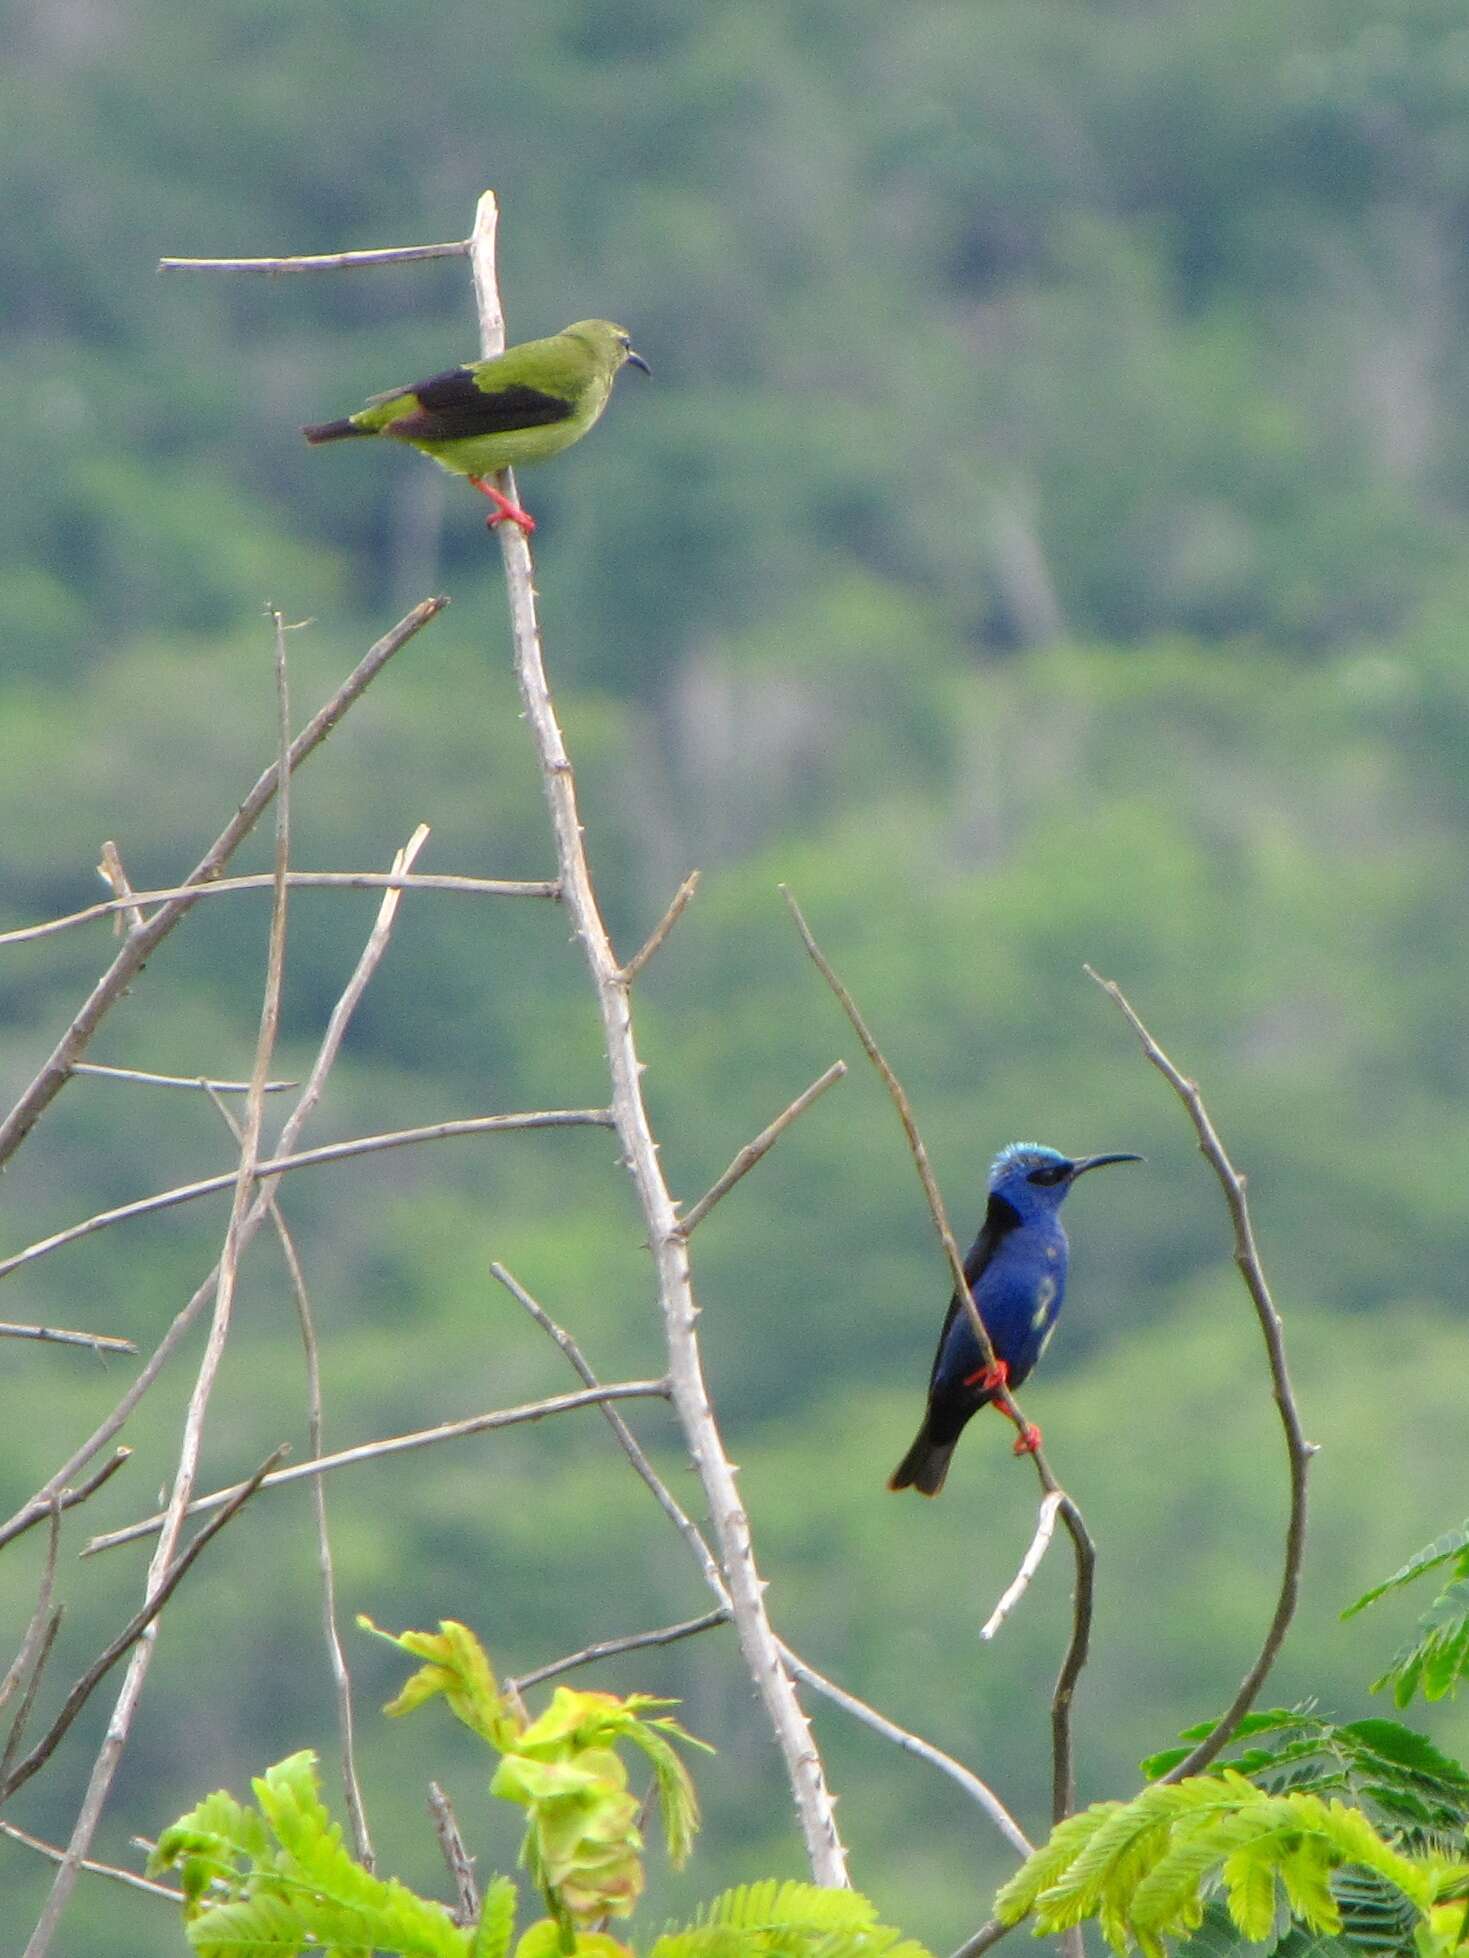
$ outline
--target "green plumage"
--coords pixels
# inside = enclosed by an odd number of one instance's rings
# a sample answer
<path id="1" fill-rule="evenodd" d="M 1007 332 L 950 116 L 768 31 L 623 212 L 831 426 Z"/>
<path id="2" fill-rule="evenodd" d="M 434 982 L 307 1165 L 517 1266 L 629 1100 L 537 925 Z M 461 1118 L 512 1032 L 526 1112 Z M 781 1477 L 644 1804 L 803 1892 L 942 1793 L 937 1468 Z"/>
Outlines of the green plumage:
<path id="1" fill-rule="evenodd" d="M 318 444 L 364 436 L 387 436 L 420 449 L 448 469 L 471 479 L 496 501 L 501 499 L 480 480 L 505 468 L 543 460 L 570 446 L 591 428 L 605 409 L 618 371 L 628 361 L 649 372 L 624 329 L 603 319 L 575 323 L 555 336 L 514 346 L 495 358 L 459 366 L 417 384 L 375 398 L 355 415 L 303 429 L 308 442 Z"/>

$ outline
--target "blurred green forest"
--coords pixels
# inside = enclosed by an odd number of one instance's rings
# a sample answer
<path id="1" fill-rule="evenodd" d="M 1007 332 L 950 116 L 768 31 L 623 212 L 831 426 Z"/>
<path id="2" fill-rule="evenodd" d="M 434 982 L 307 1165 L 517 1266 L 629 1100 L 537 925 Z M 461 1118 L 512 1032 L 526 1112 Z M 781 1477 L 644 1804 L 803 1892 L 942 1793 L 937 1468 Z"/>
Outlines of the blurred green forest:
<path id="1" fill-rule="evenodd" d="M 1464 1513 L 1469 1039 L 1463 1000 L 1469 863 L 1469 29 L 1457 0 L 985 0 L 740 0 L 733 5 L 436 0 L 9 0 L 1 81 L 0 330 L 9 489 L 0 523 L 0 924 L 21 925 L 92 901 L 100 839 L 115 837 L 138 888 L 187 871 L 272 752 L 269 600 L 315 625 L 290 639 L 298 721 L 402 610 L 437 589 L 454 597 L 297 780 L 294 858 L 303 867 L 381 869 L 419 819 L 434 826 L 420 869 L 548 876 L 552 849 L 510 673 L 499 564 L 475 498 L 411 453 L 306 450 L 298 428 L 473 353 L 473 313 L 461 263 L 270 280 L 154 275 L 158 256 L 335 250 L 460 236 L 493 185 L 512 338 L 599 313 L 627 322 L 656 377 L 625 376 L 602 427 L 553 469 L 528 475 L 546 639 L 609 922 L 630 953 L 694 865 L 704 888 L 638 989 L 639 1025 L 667 1173 L 686 1200 L 837 1053 L 858 1064 L 698 1232 L 708 1370 L 783 1634 L 813 1662 L 974 1765 L 1039 1832 L 1049 1791 L 1047 1700 L 1069 1621 L 1061 1554 L 991 1648 L 976 1635 L 1031 1536 L 1035 1487 L 998 1424 L 977 1424 L 937 1505 L 883 1493 L 916 1419 L 946 1285 L 898 1126 L 792 932 L 775 886 L 789 882 L 910 1087 L 960 1231 L 975 1227 L 987 1160 L 1006 1139 L 1147 1152 L 1147 1165 L 1074 1198 L 1072 1300 L 1028 1407 L 1101 1545 L 1096 1646 L 1077 1701 L 1081 1798 L 1133 1791 L 1138 1757 L 1226 1701 L 1260 1640 L 1276 1587 L 1286 1479 L 1256 1326 L 1232 1269 L 1226 1213 L 1179 1109 L 1081 963 L 1116 978 L 1205 1094 L 1249 1186 L 1318 1463 L 1304 1605 L 1269 1695 L 1359 1713 L 1400 1625 L 1337 1622 L 1338 1607 Z M 603 1132 L 447 1143 L 297 1177 L 284 1194 L 324 1333 L 328 1442 L 341 1445 L 564 1389 L 565 1364 L 487 1276 L 498 1257 L 572 1330 L 604 1376 L 657 1370 L 661 1348 L 638 1219 Z M 466 1618 L 506 1670 L 706 1608 L 695 1570 L 593 1417 L 576 1416 L 341 1475 L 330 1486 L 343 1604 L 393 1626 Z M 552 906 L 411 896 L 308 1142 L 459 1115 L 604 1099 L 599 1033 L 579 954 Z M 300 1746 L 335 1747 L 306 1495 L 294 1490 L 234 1523 L 171 1607 L 97 1851 L 119 1862 L 202 1794 Z M 942 1950 L 978 1924 L 1010 1857 L 950 1784 L 814 1703 L 857 1881 L 890 1920 Z M 729 1634 L 586 1672 L 577 1682 L 673 1693 L 720 1755 L 696 1769 L 710 1825 L 687 1873 L 655 1873 L 649 1923 L 730 1882 L 802 1869 L 783 1781 Z M 227 1137 L 198 1097 L 76 1080 L 5 1174 L 1 1254 L 98 1208 L 229 1164 Z M 264 964 L 265 900 L 201 904 L 106 1024 L 91 1058 L 178 1073 L 248 1074 Z M 212 1263 L 226 1211 L 214 1204 L 103 1234 L 10 1279 L 2 1315 L 153 1339 Z M 514 1855 L 514 1817 L 486 1818 L 474 1752 L 428 1718 L 388 1732 L 391 1657 L 353 1635 L 363 1766 L 384 1869 L 442 1890 L 422 1789 L 438 1773 L 489 1868 Z M 261 1236 L 206 1439 L 210 1484 L 306 1434 L 298 1343 L 279 1257 Z M 114 1403 L 126 1364 L 6 1341 L 0 1452 L 8 1514 Z M 0 1097 L 27 1084 L 113 946 L 106 925 L 3 952 Z M 281 1067 L 300 1074 L 372 919 L 371 894 L 294 899 Z M 171 1465 L 197 1339 L 143 1408 L 133 1464 L 66 1526 L 66 1547 L 149 1509 Z M 138 1549 L 62 1570 L 69 1611 L 38 1719 L 137 1601 Z M 183 1946 L 150 1902 L 85 1879 L 59 1949 L 121 1958 Z M 105 1688 L 13 1819 L 64 1838 L 106 1717 Z M 6 1927 L 31 1924 L 49 1880 L 38 1858 L 0 1840 Z M 40 1532 L 0 1560 L 7 1654 L 33 1603 Z M 662 1410 L 636 1420 L 688 1502 L 698 1490 Z M 1463 1752 L 1452 1706 L 1431 1725 Z"/>

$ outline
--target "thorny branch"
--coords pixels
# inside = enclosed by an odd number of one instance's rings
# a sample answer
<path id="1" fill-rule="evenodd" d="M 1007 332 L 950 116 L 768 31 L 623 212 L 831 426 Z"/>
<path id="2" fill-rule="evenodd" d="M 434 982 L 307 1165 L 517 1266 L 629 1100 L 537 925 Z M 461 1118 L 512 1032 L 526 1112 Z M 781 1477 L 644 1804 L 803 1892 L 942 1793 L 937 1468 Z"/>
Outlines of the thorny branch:
<path id="1" fill-rule="evenodd" d="M 753 1551 L 750 1524 L 709 1403 L 696 1331 L 697 1312 L 687 1247 L 662 1170 L 642 1091 L 642 1069 L 633 1032 L 627 983 L 600 913 L 586 857 L 572 769 L 549 691 L 543 664 L 528 541 L 517 524 L 498 526 L 509 600 L 517 677 L 550 808 L 564 902 L 584 951 L 600 1010 L 612 1083 L 612 1107 L 627 1166 L 646 1222 L 666 1334 L 674 1405 L 709 1504 L 744 1658 L 780 1747 L 814 1875 L 822 1885 L 846 1886 L 845 1857 L 819 1755 L 775 1640 Z M 482 351 L 487 358 L 503 350 L 504 330 L 494 259 L 497 206 L 492 192 L 480 199 L 471 241 L 470 259 L 480 316 Z M 499 486 L 514 492 L 508 471 Z"/>
<path id="2" fill-rule="evenodd" d="M 1103 978 L 1088 965 L 1083 970 L 1113 999 L 1138 1038 L 1146 1059 L 1162 1074 L 1182 1102 L 1195 1129 L 1200 1150 L 1220 1181 L 1234 1230 L 1234 1258 L 1254 1306 L 1264 1338 L 1273 1388 L 1287 1450 L 1290 1498 L 1281 1583 L 1276 1606 L 1260 1652 L 1243 1679 L 1232 1703 L 1207 1736 L 1161 1779 L 1171 1783 L 1202 1772 L 1224 1749 L 1253 1703 L 1280 1650 L 1295 1611 L 1306 1539 L 1308 1470 L 1316 1446 L 1305 1439 L 1287 1365 L 1283 1326 L 1263 1272 L 1248 1210 L 1244 1176 L 1234 1168 L 1210 1120 L 1196 1083 L 1183 1075 L 1158 1044 L 1116 983 Z"/>

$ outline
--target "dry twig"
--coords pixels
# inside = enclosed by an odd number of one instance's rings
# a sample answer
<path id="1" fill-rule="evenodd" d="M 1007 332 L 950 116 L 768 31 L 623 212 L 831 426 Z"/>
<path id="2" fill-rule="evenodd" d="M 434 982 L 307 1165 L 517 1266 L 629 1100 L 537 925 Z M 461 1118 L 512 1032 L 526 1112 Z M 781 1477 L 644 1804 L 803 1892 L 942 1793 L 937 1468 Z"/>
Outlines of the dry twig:
<path id="1" fill-rule="evenodd" d="M 0 1338 L 13 1338 L 86 1347 L 99 1351 L 108 1351 L 135 1354 L 138 1349 L 134 1342 L 125 1338 L 21 1323 L 0 1321 Z"/>
<path id="2" fill-rule="evenodd" d="M 650 1631 L 603 1640 L 505 1681 L 504 1690 L 517 1696 L 535 1685 L 574 1669 L 631 1651 L 668 1645 L 731 1622 L 732 1612 L 724 1605 L 702 1616 Z"/>
<path id="3" fill-rule="evenodd" d="M 272 1472 L 264 1477 L 260 1486 L 274 1489 L 340 1468 L 378 1460 L 426 1446 L 529 1422 L 607 1401 L 643 1398 L 669 1399 L 669 1384 L 664 1378 L 620 1382 L 493 1411 L 398 1436 L 368 1442 Z M 90 1539 L 82 1554 L 87 1556 L 156 1534 L 163 1526 L 166 1512 L 160 1512 L 122 1528 Z M 245 1485 L 233 1485 L 198 1498 L 189 1505 L 188 1515 L 202 1513 L 232 1500 Z"/>
<path id="4" fill-rule="evenodd" d="M 783 1132 L 809 1108 L 827 1089 L 845 1076 L 847 1070 L 845 1061 L 837 1060 L 758 1135 L 749 1143 L 743 1146 L 713 1185 L 681 1219 L 678 1227 L 686 1239 L 709 1212 L 761 1159 Z"/>
<path id="5" fill-rule="evenodd" d="M 481 1906 L 475 1875 L 475 1859 L 467 1852 L 449 1796 L 436 1781 L 430 1781 L 428 1788 L 428 1806 L 446 1863 L 456 1890 L 457 1904 L 455 1921 L 464 1928 L 478 1923 Z"/>
<path id="6" fill-rule="evenodd" d="M 1255 1241 L 1246 1198 L 1246 1180 L 1233 1166 L 1211 1122 L 1196 1083 L 1184 1076 L 1154 1039 L 1117 984 L 1086 966 L 1083 970 L 1113 999 L 1137 1036 L 1147 1060 L 1162 1074 L 1184 1105 L 1198 1138 L 1198 1146 L 1221 1184 L 1235 1234 L 1234 1258 L 1257 1314 L 1264 1341 L 1287 1452 L 1290 1498 L 1281 1581 L 1276 1606 L 1259 1654 L 1242 1681 L 1233 1701 L 1206 1737 L 1161 1779 L 1171 1783 L 1202 1772 L 1223 1750 L 1250 1709 L 1281 1648 L 1296 1607 L 1306 1536 L 1308 1470 L 1317 1445 L 1306 1442 L 1287 1366 L 1283 1324 L 1273 1302 Z"/>
<path id="7" fill-rule="evenodd" d="M 630 984 L 660 948 L 696 892 L 700 879 L 700 871 L 693 870 L 675 894 L 662 918 L 642 946 L 621 970 L 624 983 Z"/>
<path id="8" fill-rule="evenodd" d="M 116 1866 L 84 1858 L 79 1867 L 90 1873 L 101 1875 L 179 1905 L 185 1901 L 182 1892 Z M 64 1860 L 66 1852 L 6 1820 L 0 1820 L 0 1833 L 58 1863 Z"/>
<path id="9" fill-rule="evenodd" d="M 447 873 L 404 874 L 363 872 L 319 872 L 291 870 L 286 879 L 289 889 L 420 890 L 459 894 L 556 899 L 560 888 L 554 880 L 514 880 L 479 878 Z M 187 884 L 130 894 L 127 899 L 102 901 L 44 922 L 0 933 L 0 947 L 37 941 L 141 905 L 272 890 L 275 878 L 269 873 L 256 873 L 228 879 L 218 878 L 203 885 Z M 129 1071 L 76 1065 L 72 1072 L 125 1073 Z M 138 1076 L 170 1083 L 179 1077 Z M 182 1077 L 194 1085 L 193 1077 Z"/>

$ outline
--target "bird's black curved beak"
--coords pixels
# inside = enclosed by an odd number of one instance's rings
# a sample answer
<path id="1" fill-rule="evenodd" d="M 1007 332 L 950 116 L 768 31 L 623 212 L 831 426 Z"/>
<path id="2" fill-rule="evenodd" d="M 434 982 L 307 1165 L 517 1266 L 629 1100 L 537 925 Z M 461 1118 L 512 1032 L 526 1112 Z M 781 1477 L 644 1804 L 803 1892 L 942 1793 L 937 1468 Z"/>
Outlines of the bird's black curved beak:
<path id="1" fill-rule="evenodd" d="M 635 351 L 629 348 L 625 356 L 627 364 L 634 365 L 646 374 L 651 376 L 652 371 L 645 359 Z"/>
<path id="2" fill-rule="evenodd" d="M 1145 1161 L 1144 1157 L 1135 1153 L 1121 1152 L 1098 1154 L 1076 1160 L 1073 1165 L 1072 1180 L 1084 1172 L 1109 1164 Z"/>

